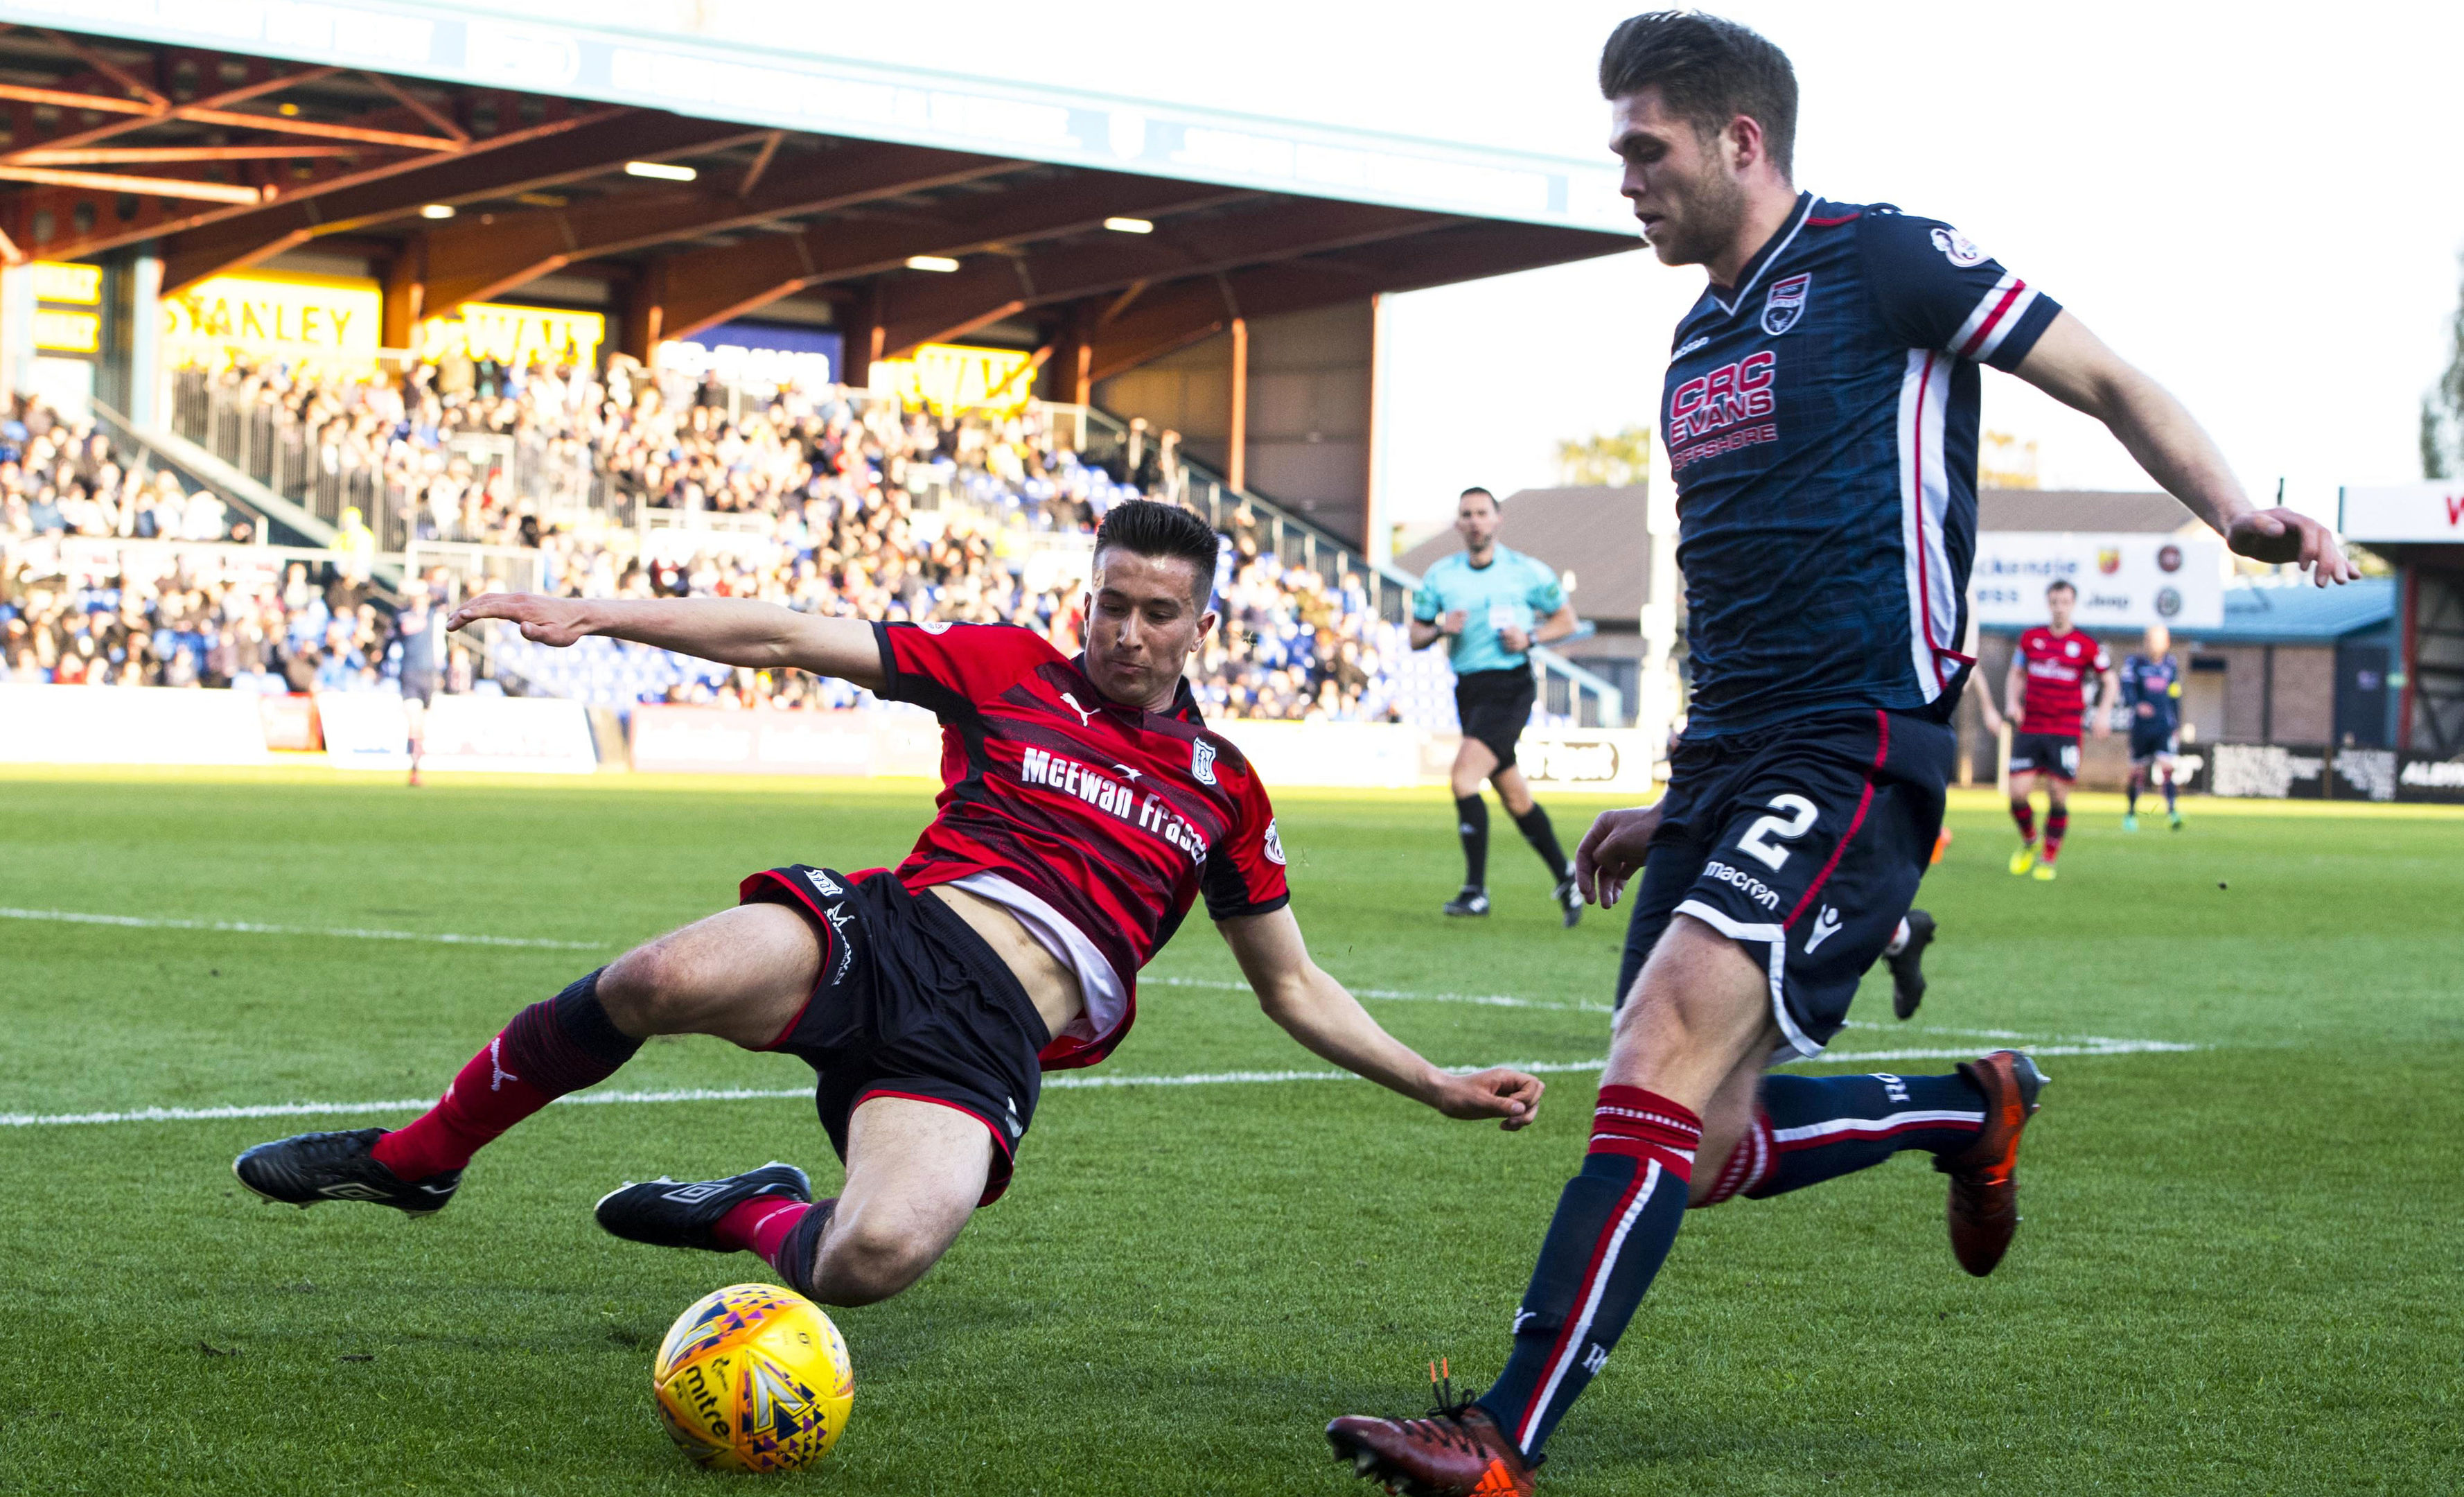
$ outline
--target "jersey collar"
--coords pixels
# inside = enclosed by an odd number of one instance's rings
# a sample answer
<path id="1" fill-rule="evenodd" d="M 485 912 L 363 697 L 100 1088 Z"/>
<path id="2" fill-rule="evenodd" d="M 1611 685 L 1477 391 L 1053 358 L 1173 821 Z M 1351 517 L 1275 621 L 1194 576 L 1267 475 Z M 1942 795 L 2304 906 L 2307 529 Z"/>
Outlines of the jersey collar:
<path id="1" fill-rule="evenodd" d="M 1801 191 L 1795 209 L 1785 227 L 1769 240 L 1747 264 L 1734 292 L 1724 297 L 1721 288 L 1714 284 L 1707 288 L 1707 294 L 1725 314 L 1732 315 L 1750 294 L 1763 275 L 1797 235 L 1810 214 L 1816 198 L 1809 191 Z"/>
<path id="2" fill-rule="evenodd" d="M 1146 715 L 1186 721 L 1203 727 L 1203 720 L 1192 688 L 1184 675 L 1177 683 L 1172 702 L 1164 711 Z M 1113 701 L 1095 689 L 1087 666 L 1084 649 L 1070 659 L 1069 665 L 1087 683 L 1090 693 L 1108 710 L 1124 713 L 1141 711 Z"/>

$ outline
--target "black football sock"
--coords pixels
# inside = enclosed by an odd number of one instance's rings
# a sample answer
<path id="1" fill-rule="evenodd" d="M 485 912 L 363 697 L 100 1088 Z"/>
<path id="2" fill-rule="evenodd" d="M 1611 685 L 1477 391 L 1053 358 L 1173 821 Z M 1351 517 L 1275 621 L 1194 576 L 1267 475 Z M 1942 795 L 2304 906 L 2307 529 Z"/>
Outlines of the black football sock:
<path id="1" fill-rule="evenodd" d="M 1754 1178 L 1739 1180 L 1737 1191 L 1754 1200 L 1779 1195 L 1870 1167 L 1903 1150 L 1921 1150 L 1939 1156 L 1960 1153 L 1973 1144 L 1987 1118 L 1983 1094 L 1960 1073 L 1954 1073 L 1903 1077 L 1887 1074 L 1812 1076 L 1774 1073 L 1764 1077 L 1756 1127 L 1766 1165 Z M 1758 1143 L 1750 1136 L 1740 1149 Z"/>
<path id="2" fill-rule="evenodd" d="M 1474 889 L 1485 889 L 1489 824 L 1485 800 L 1477 793 L 1470 796 L 1457 798 L 1458 828 L 1463 844 L 1466 866 L 1465 886 Z"/>
<path id="3" fill-rule="evenodd" d="M 779 1246 L 770 1266 L 786 1281 L 786 1286 L 808 1298 L 814 1297 L 813 1277 L 820 1243 L 833 1215 L 837 1200 L 833 1199 L 816 1202 L 803 1214 Z"/>
<path id="4" fill-rule="evenodd" d="M 1552 884 L 1570 877 L 1570 867 L 1545 808 L 1535 802 L 1528 811 L 1513 818 L 1517 828 L 1535 850 L 1548 869 Z"/>
<path id="5" fill-rule="evenodd" d="M 1528 1458 L 1535 1458 L 1558 1421 L 1607 1359 L 1667 1254 L 1684 1214 L 1701 1119 L 1690 1110 L 1642 1089 L 1605 1085 L 1601 1090 L 1591 1146 L 1581 1172 L 1565 1186 L 1515 1321 L 1513 1346 L 1506 1371 L 1476 1401 Z"/>
<path id="6" fill-rule="evenodd" d="M 2177 788 L 2173 773 L 2168 769 L 2162 773 L 2162 788 L 2168 815 L 2178 814 L 2177 807 Z"/>
<path id="7" fill-rule="evenodd" d="M 2144 774 L 2139 771 L 2133 771 L 2126 783 L 2126 814 L 2135 818 L 2137 805 L 2144 781 Z"/>

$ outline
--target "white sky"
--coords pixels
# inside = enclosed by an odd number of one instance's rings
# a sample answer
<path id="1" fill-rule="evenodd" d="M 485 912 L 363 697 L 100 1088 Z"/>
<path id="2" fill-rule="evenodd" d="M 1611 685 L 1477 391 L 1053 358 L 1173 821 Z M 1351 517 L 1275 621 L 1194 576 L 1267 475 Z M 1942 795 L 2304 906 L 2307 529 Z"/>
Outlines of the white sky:
<path id="1" fill-rule="evenodd" d="M 1842 201 L 1882 201 L 1950 221 L 2177 392 L 2210 428 L 2261 503 L 2283 477 L 2289 501 L 2332 518 L 2336 485 L 2418 478 L 2417 403 L 2442 368 L 2464 237 L 2464 154 L 2453 147 L 2454 58 L 2464 55 L 2464 6 L 2352 0 L 2339 6 L 1863 2 L 1733 0 L 1713 10 L 1754 26 L 1791 53 L 1803 93 L 1796 160 L 1799 185 Z M 833 16 L 833 51 L 1294 118 L 1605 160 L 1605 107 L 1592 83 L 1599 43 L 1633 0 L 1442 4 L 1404 13 L 1381 0 L 1246 0 L 1237 8 L 1099 0 L 1045 11 L 1026 29 L 1014 4 L 961 0 L 935 8 L 927 60 L 911 11 Z M 1652 420 L 1672 325 L 1702 287 L 1699 269 L 1668 270 L 1642 253 L 1389 298 L 1380 414 L 1387 508 L 1397 521 L 1443 515 L 1467 482 L 1509 489 L 1552 481 L 1555 441 Z M 2153 487 L 2102 429 L 2003 375 L 1986 377 L 1985 425 L 2038 441 L 2046 487 Z"/>

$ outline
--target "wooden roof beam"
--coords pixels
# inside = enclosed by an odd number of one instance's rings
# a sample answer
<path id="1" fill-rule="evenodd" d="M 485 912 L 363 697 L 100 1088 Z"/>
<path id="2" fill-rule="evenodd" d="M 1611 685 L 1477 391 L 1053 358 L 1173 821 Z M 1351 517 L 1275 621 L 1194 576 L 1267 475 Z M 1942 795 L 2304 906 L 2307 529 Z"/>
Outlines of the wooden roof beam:
<path id="1" fill-rule="evenodd" d="M 961 152 L 869 143 L 821 154 L 748 197 L 717 186 L 688 192 L 624 192 L 557 209 L 495 216 L 494 224 L 455 224 L 429 231 L 428 296 L 431 309 L 486 297 L 579 260 L 757 225 L 778 218 L 823 212 L 1022 169 L 1023 162 Z"/>

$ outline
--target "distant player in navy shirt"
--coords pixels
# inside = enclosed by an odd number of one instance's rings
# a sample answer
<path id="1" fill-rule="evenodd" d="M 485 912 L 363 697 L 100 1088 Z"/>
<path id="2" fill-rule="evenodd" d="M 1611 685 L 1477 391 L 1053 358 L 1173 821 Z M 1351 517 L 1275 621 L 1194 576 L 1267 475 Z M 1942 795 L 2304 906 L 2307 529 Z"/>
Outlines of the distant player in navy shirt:
<path id="1" fill-rule="evenodd" d="M 1969 1273 L 1991 1271 L 2016 1227 L 2015 1152 L 2042 1078 L 2025 1057 L 2004 1049 L 1938 1076 L 1764 1076 L 1771 1058 L 1815 1056 L 1842 1024 L 1858 978 L 1892 938 L 1934 847 L 1953 756 L 1949 718 L 1972 664 L 1960 650 L 1974 525 L 1979 364 L 2010 371 L 2103 422 L 2157 480 L 2247 556 L 2312 566 L 2321 583 L 2355 576 L 2324 528 L 2289 511 L 2255 511 L 2214 446 L 2177 401 L 1950 226 L 1880 206 L 1829 202 L 1796 189 L 1790 175 L 1798 89 L 1785 55 L 1747 28 L 1694 12 L 1651 12 L 1617 27 L 1599 64 L 1626 195 L 1661 262 L 1706 267 L 1710 285 L 1678 328 L 1660 415 L 1677 492 L 1694 682 L 1690 725 L 1659 808 L 1605 814 L 1577 848 L 1577 879 L 1605 905 L 1639 870 L 1620 1005 L 1582 1172 L 1565 1187 L 1518 1312 L 1505 1373 L 1478 1398 L 1422 1420 L 1338 1419 L 1328 1438 L 1363 1477 L 1434 1497 L 1529 1493 L 1543 1442 L 1614 1349 L 1692 1204 L 1789 1191 L 1921 1149 L 1948 1176 L 1951 1245 Z M 1696 1417 L 1671 1389 L 1668 1419 Z"/>
<path id="2" fill-rule="evenodd" d="M 2178 832 L 2185 823 L 2178 809 L 2175 773 L 2183 686 L 2181 668 L 2170 652 L 2169 630 L 2158 624 L 2145 629 L 2144 652 L 2128 656 L 2119 671 L 2120 699 L 2129 718 L 2129 753 L 2131 767 L 2124 830 L 2138 830 L 2137 804 L 2151 767 L 2159 777 L 2170 826 Z"/>

